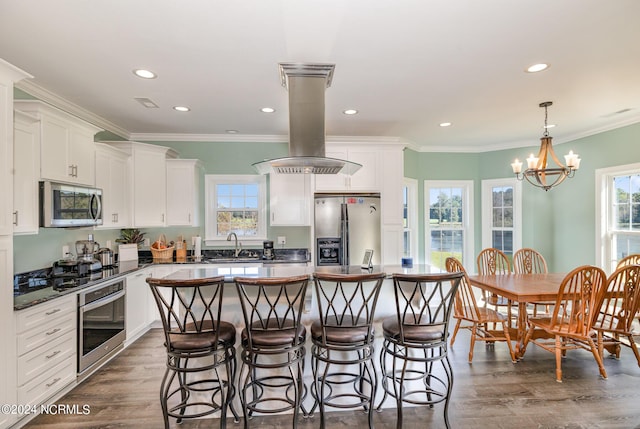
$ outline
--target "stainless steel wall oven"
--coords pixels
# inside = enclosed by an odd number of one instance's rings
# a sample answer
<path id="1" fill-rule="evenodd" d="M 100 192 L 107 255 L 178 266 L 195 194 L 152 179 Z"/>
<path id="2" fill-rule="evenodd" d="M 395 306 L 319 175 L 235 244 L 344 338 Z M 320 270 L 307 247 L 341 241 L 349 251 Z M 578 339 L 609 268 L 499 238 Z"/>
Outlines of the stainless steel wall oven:
<path id="1" fill-rule="evenodd" d="M 122 348 L 126 336 L 125 325 L 125 282 L 123 278 L 99 284 L 81 291 L 78 295 L 78 369 L 79 375 L 87 371 L 94 365 L 99 363 Z"/>

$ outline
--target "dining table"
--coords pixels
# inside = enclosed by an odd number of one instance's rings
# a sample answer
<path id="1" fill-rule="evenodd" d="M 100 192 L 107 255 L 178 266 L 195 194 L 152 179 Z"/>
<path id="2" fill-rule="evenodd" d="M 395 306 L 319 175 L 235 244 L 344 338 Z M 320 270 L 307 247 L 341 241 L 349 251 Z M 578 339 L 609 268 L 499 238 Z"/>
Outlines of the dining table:
<path id="1" fill-rule="evenodd" d="M 511 326 L 511 320 L 509 319 L 510 330 L 515 334 L 516 342 L 515 354 L 518 358 L 522 357 L 523 344 L 528 328 L 528 321 L 527 304 L 539 302 L 555 302 L 557 297 L 560 286 L 567 273 L 549 273 L 521 274 L 509 273 L 511 274 L 477 275 L 468 275 L 471 285 L 505 298 L 518 307 L 516 327 Z"/>

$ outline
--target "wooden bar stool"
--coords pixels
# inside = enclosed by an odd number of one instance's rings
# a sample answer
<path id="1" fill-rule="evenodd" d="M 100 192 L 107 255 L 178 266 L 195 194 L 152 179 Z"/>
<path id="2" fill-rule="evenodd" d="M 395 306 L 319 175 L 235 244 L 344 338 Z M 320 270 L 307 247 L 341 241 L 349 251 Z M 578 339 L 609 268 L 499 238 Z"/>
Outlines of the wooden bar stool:
<path id="1" fill-rule="evenodd" d="M 378 407 L 379 411 L 388 395 L 396 399 L 397 413 L 397 429 L 403 428 L 403 403 L 432 406 L 444 401 L 444 417 L 446 428 L 450 427 L 448 416 L 449 401 L 453 383 L 453 372 L 448 356 L 447 340 L 449 329 L 449 323 L 455 296 L 464 274 L 460 272 L 454 273 L 414 275 L 394 274 L 393 278 L 397 315 L 383 320 L 383 348 L 380 355 L 384 396 Z M 441 372 L 434 368 L 436 363 L 441 363 Z"/>
<path id="2" fill-rule="evenodd" d="M 231 323 L 220 320 L 224 282 L 224 276 L 210 278 L 190 279 L 177 281 L 153 278 L 145 279 L 150 287 L 161 316 L 165 337 L 165 344 L 167 355 L 166 371 L 161 384 L 160 397 L 164 420 L 165 428 L 169 428 L 169 417 L 176 418 L 179 424 L 184 418 L 197 418 L 220 411 L 220 428 L 226 427 L 226 409 L 230 407 L 237 423 L 239 418 L 232 404 L 235 393 L 235 351 L 236 329 Z"/>
<path id="3" fill-rule="evenodd" d="M 374 342 L 373 319 L 376 305 L 385 273 L 343 274 L 314 273 L 314 280 L 318 309 L 320 318 L 311 325 L 312 344 L 312 366 L 314 382 L 312 389 L 312 394 L 315 400 L 311 413 L 319 406 L 320 414 L 320 427 L 325 428 L 325 406 L 345 409 L 361 407 L 368 412 L 369 428 L 373 427 L 372 419 L 378 378 L 373 360 Z"/>
<path id="4" fill-rule="evenodd" d="M 242 363 L 239 375 L 240 397 L 243 408 L 244 428 L 248 428 L 248 421 L 254 413 L 278 413 L 293 409 L 293 420 L 292 427 L 296 428 L 300 408 L 307 415 L 302 405 L 306 392 L 303 380 L 305 350 L 306 330 L 301 320 L 309 276 L 298 276 L 274 278 L 250 278 L 236 277 L 235 280 L 245 322 L 245 327 L 241 333 L 242 350 L 241 355 Z"/>

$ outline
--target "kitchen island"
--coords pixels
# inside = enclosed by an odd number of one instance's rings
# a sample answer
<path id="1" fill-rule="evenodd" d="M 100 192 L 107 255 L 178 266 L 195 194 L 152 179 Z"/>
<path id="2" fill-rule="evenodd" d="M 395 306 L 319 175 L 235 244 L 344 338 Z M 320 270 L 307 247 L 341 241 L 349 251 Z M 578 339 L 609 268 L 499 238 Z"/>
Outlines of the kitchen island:
<path id="1" fill-rule="evenodd" d="M 221 319 L 236 325 L 238 338 L 235 344 L 240 344 L 239 337 L 244 325 L 241 307 L 236 288 L 233 282 L 234 277 L 282 277 L 308 275 L 310 280 L 314 272 L 318 272 L 338 274 L 360 274 L 364 272 L 381 273 L 386 273 L 387 277 L 383 284 L 377 304 L 374 320 L 376 372 L 380 378 L 377 350 L 381 350 L 382 339 L 382 320 L 387 317 L 395 315 L 396 309 L 393 287 L 392 275 L 396 273 L 407 274 L 416 274 L 443 273 L 439 268 L 428 265 L 415 265 L 411 267 L 404 267 L 400 265 L 394 265 L 374 266 L 370 269 L 363 269 L 359 266 L 295 266 L 291 265 L 255 266 L 225 266 L 214 266 L 186 268 L 182 268 L 162 278 L 177 281 L 210 277 L 225 276 L 225 286 Z M 319 317 L 313 281 L 310 281 L 307 288 L 304 313 L 301 321 L 309 333 L 312 322 Z M 310 360 L 311 336 L 307 335 L 304 382 L 309 387 L 312 383 L 311 364 Z M 388 397 L 383 407 L 396 407 L 395 399 Z M 312 405 L 312 396 L 308 394 L 304 403 L 308 410 Z M 382 398 L 382 389 L 378 389 L 375 401 L 376 405 Z M 238 401 L 237 406 L 241 407 Z"/>
<path id="2" fill-rule="evenodd" d="M 187 268 L 180 269 L 164 278 L 171 280 L 181 280 L 210 277 L 225 276 L 225 282 L 233 283 L 233 277 L 282 277 L 304 275 L 312 276 L 314 272 L 338 274 L 386 273 L 389 278 L 395 273 L 406 274 L 418 274 L 443 273 L 439 268 L 429 265 L 414 265 L 410 267 L 399 265 L 376 265 L 369 269 L 364 269 L 359 266 L 318 266 L 286 265 L 245 266 L 223 265 L 213 265 L 205 267 Z"/>

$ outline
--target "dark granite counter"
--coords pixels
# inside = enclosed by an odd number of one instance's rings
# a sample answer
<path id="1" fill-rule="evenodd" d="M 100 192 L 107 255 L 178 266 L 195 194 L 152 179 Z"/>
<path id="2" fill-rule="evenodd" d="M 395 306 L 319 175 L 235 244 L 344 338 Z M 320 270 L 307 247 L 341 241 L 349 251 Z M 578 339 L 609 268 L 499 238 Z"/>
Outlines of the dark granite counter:
<path id="1" fill-rule="evenodd" d="M 122 261 L 112 267 L 104 267 L 101 271 L 77 278 L 61 277 L 52 276 L 52 268 L 44 268 L 14 275 L 14 310 L 20 310 L 63 296 L 76 293 L 80 290 L 126 275 L 155 263 L 150 251 L 139 251 L 139 261 Z M 248 254 L 240 254 L 238 258 L 233 258 L 233 250 L 223 249 L 225 250 L 203 250 L 203 257 L 199 261 L 190 256 L 181 261 L 171 260 L 162 263 L 171 264 L 182 264 L 187 267 L 197 264 L 208 264 L 221 270 L 236 273 L 240 269 L 247 269 L 246 265 L 257 265 L 280 266 L 295 264 L 306 266 L 310 259 L 309 249 L 277 249 L 274 260 L 263 260 L 261 248 Z"/>

